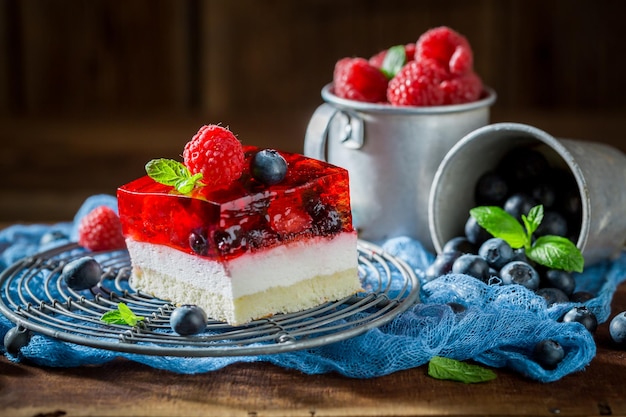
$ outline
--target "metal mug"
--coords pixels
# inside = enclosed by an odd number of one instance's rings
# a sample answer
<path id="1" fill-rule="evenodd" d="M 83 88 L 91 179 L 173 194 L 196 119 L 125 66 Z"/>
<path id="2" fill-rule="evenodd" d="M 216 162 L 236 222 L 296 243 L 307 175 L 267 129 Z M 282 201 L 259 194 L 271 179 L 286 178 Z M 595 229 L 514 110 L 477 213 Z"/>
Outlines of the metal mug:
<path id="1" fill-rule="evenodd" d="M 321 93 L 325 102 L 316 109 L 307 127 L 304 145 L 304 154 L 346 168 L 349 172 L 353 221 L 361 239 L 376 242 L 399 236 L 407 236 L 417 239 L 429 250 L 433 250 L 428 224 L 428 196 L 435 172 L 443 158 L 455 143 L 468 133 L 489 123 L 490 107 L 497 97 L 493 90 L 486 88 L 484 96 L 478 101 L 466 104 L 426 107 L 407 107 L 359 102 L 340 98 L 333 94 L 331 85 L 326 85 Z"/>
<path id="2" fill-rule="evenodd" d="M 577 184 L 582 206 L 582 223 L 576 244 L 583 254 L 587 266 L 619 254 L 626 241 L 626 155 L 619 150 L 605 144 L 581 140 L 556 138 L 536 127 L 517 123 L 496 123 L 477 129 L 464 137 L 448 152 L 436 173 L 429 199 L 429 225 L 433 243 L 437 252 L 441 252 L 443 246 L 450 238 L 463 234 L 463 227 L 469 216 L 469 210 L 475 206 L 474 189 L 479 177 L 496 166 L 504 154 L 520 146 L 531 146 L 543 153 L 552 165 L 561 167 L 570 172 Z"/>

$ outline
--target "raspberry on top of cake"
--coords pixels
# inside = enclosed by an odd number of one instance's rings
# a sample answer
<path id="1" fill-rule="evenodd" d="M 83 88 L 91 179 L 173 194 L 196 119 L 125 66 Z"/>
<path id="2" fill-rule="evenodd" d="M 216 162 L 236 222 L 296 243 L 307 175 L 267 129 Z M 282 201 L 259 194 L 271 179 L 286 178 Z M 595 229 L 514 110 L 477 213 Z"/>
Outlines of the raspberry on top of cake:
<path id="1" fill-rule="evenodd" d="M 146 165 L 147 175 L 118 188 L 119 213 L 133 269 L 131 284 L 137 289 L 177 304 L 195 304 L 203 308 L 209 317 L 236 325 L 278 313 L 294 312 L 354 294 L 361 289 L 357 269 L 356 233 L 353 228 L 350 207 L 348 172 L 342 168 L 296 154 L 241 145 L 229 129 L 216 125 L 202 126 L 183 151 L 184 163 L 165 159 L 152 160 Z"/>

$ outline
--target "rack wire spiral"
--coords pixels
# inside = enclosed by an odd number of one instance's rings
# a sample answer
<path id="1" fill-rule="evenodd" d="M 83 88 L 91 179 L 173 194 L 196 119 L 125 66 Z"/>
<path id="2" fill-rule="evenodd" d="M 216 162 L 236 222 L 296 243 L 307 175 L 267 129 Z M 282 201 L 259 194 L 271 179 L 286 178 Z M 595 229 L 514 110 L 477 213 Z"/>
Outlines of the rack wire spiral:
<path id="1" fill-rule="evenodd" d="M 209 357 L 271 354 L 316 347 L 344 340 L 385 324 L 419 300 L 419 281 L 411 269 L 402 261 L 383 251 L 379 246 L 360 240 L 357 246 L 360 278 L 365 289 L 362 293 L 297 313 L 276 315 L 240 326 L 231 326 L 222 322 L 210 321 L 202 333 L 192 336 L 181 336 L 172 331 L 169 324 L 169 317 L 176 305 L 134 290 L 129 286 L 130 260 L 127 250 L 88 253 L 76 244 L 68 244 L 18 261 L 0 274 L 0 312 L 20 328 L 71 343 L 121 352 L 163 356 L 192 357 Z M 94 257 L 102 266 L 103 274 L 98 285 L 88 290 L 73 291 L 59 277 L 64 265 L 74 259 L 88 255 Z M 120 302 L 127 304 L 136 315 L 144 317 L 136 326 L 108 324 L 99 319 L 108 311 L 117 309 Z"/>

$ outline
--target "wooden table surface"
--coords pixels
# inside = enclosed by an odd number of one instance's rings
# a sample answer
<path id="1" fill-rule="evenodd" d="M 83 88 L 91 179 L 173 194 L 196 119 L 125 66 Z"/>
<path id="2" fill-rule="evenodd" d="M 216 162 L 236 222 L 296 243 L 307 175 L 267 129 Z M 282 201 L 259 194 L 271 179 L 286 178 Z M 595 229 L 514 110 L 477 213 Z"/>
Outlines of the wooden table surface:
<path id="1" fill-rule="evenodd" d="M 603 323 L 596 333 L 597 355 L 584 371 L 571 374 L 553 383 L 540 383 L 505 369 L 496 369 L 498 377 L 490 382 L 474 384 L 438 380 L 428 377 L 425 366 L 371 379 L 352 379 L 337 374 L 307 375 L 265 363 L 238 363 L 210 373 L 194 375 L 183 375 L 156 369 L 124 359 L 118 359 L 102 365 L 71 368 L 44 368 L 24 363 L 13 363 L 3 356 L 0 360 L 0 416 L 14 417 L 109 416 L 370 416 L 378 415 L 399 416 L 483 415 L 504 416 L 529 415 L 533 416 L 550 415 L 569 416 L 626 415 L 626 349 L 614 346 L 608 333 L 608 323 Z M 626 284 L 619 286 L 612 305 L 612 314 L 626 310 Z"/>

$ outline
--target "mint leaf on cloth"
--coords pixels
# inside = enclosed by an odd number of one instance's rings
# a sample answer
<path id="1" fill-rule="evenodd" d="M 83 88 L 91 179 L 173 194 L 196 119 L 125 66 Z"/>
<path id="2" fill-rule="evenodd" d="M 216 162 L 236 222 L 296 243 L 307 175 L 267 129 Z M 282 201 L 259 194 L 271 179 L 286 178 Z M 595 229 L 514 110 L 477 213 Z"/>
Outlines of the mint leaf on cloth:
<path id="1" fill-rule="evenodd" d="M 429 362 L 428 367 L 428 375 L 437 379 L 448 380 L 452 380 L 465 383 L 476 383 L 489 381 L 494 379 L 498 376 L 491 370 L 478 365 L 470 364 L 456 360 L 438 356 L 434 356 Z"/>

